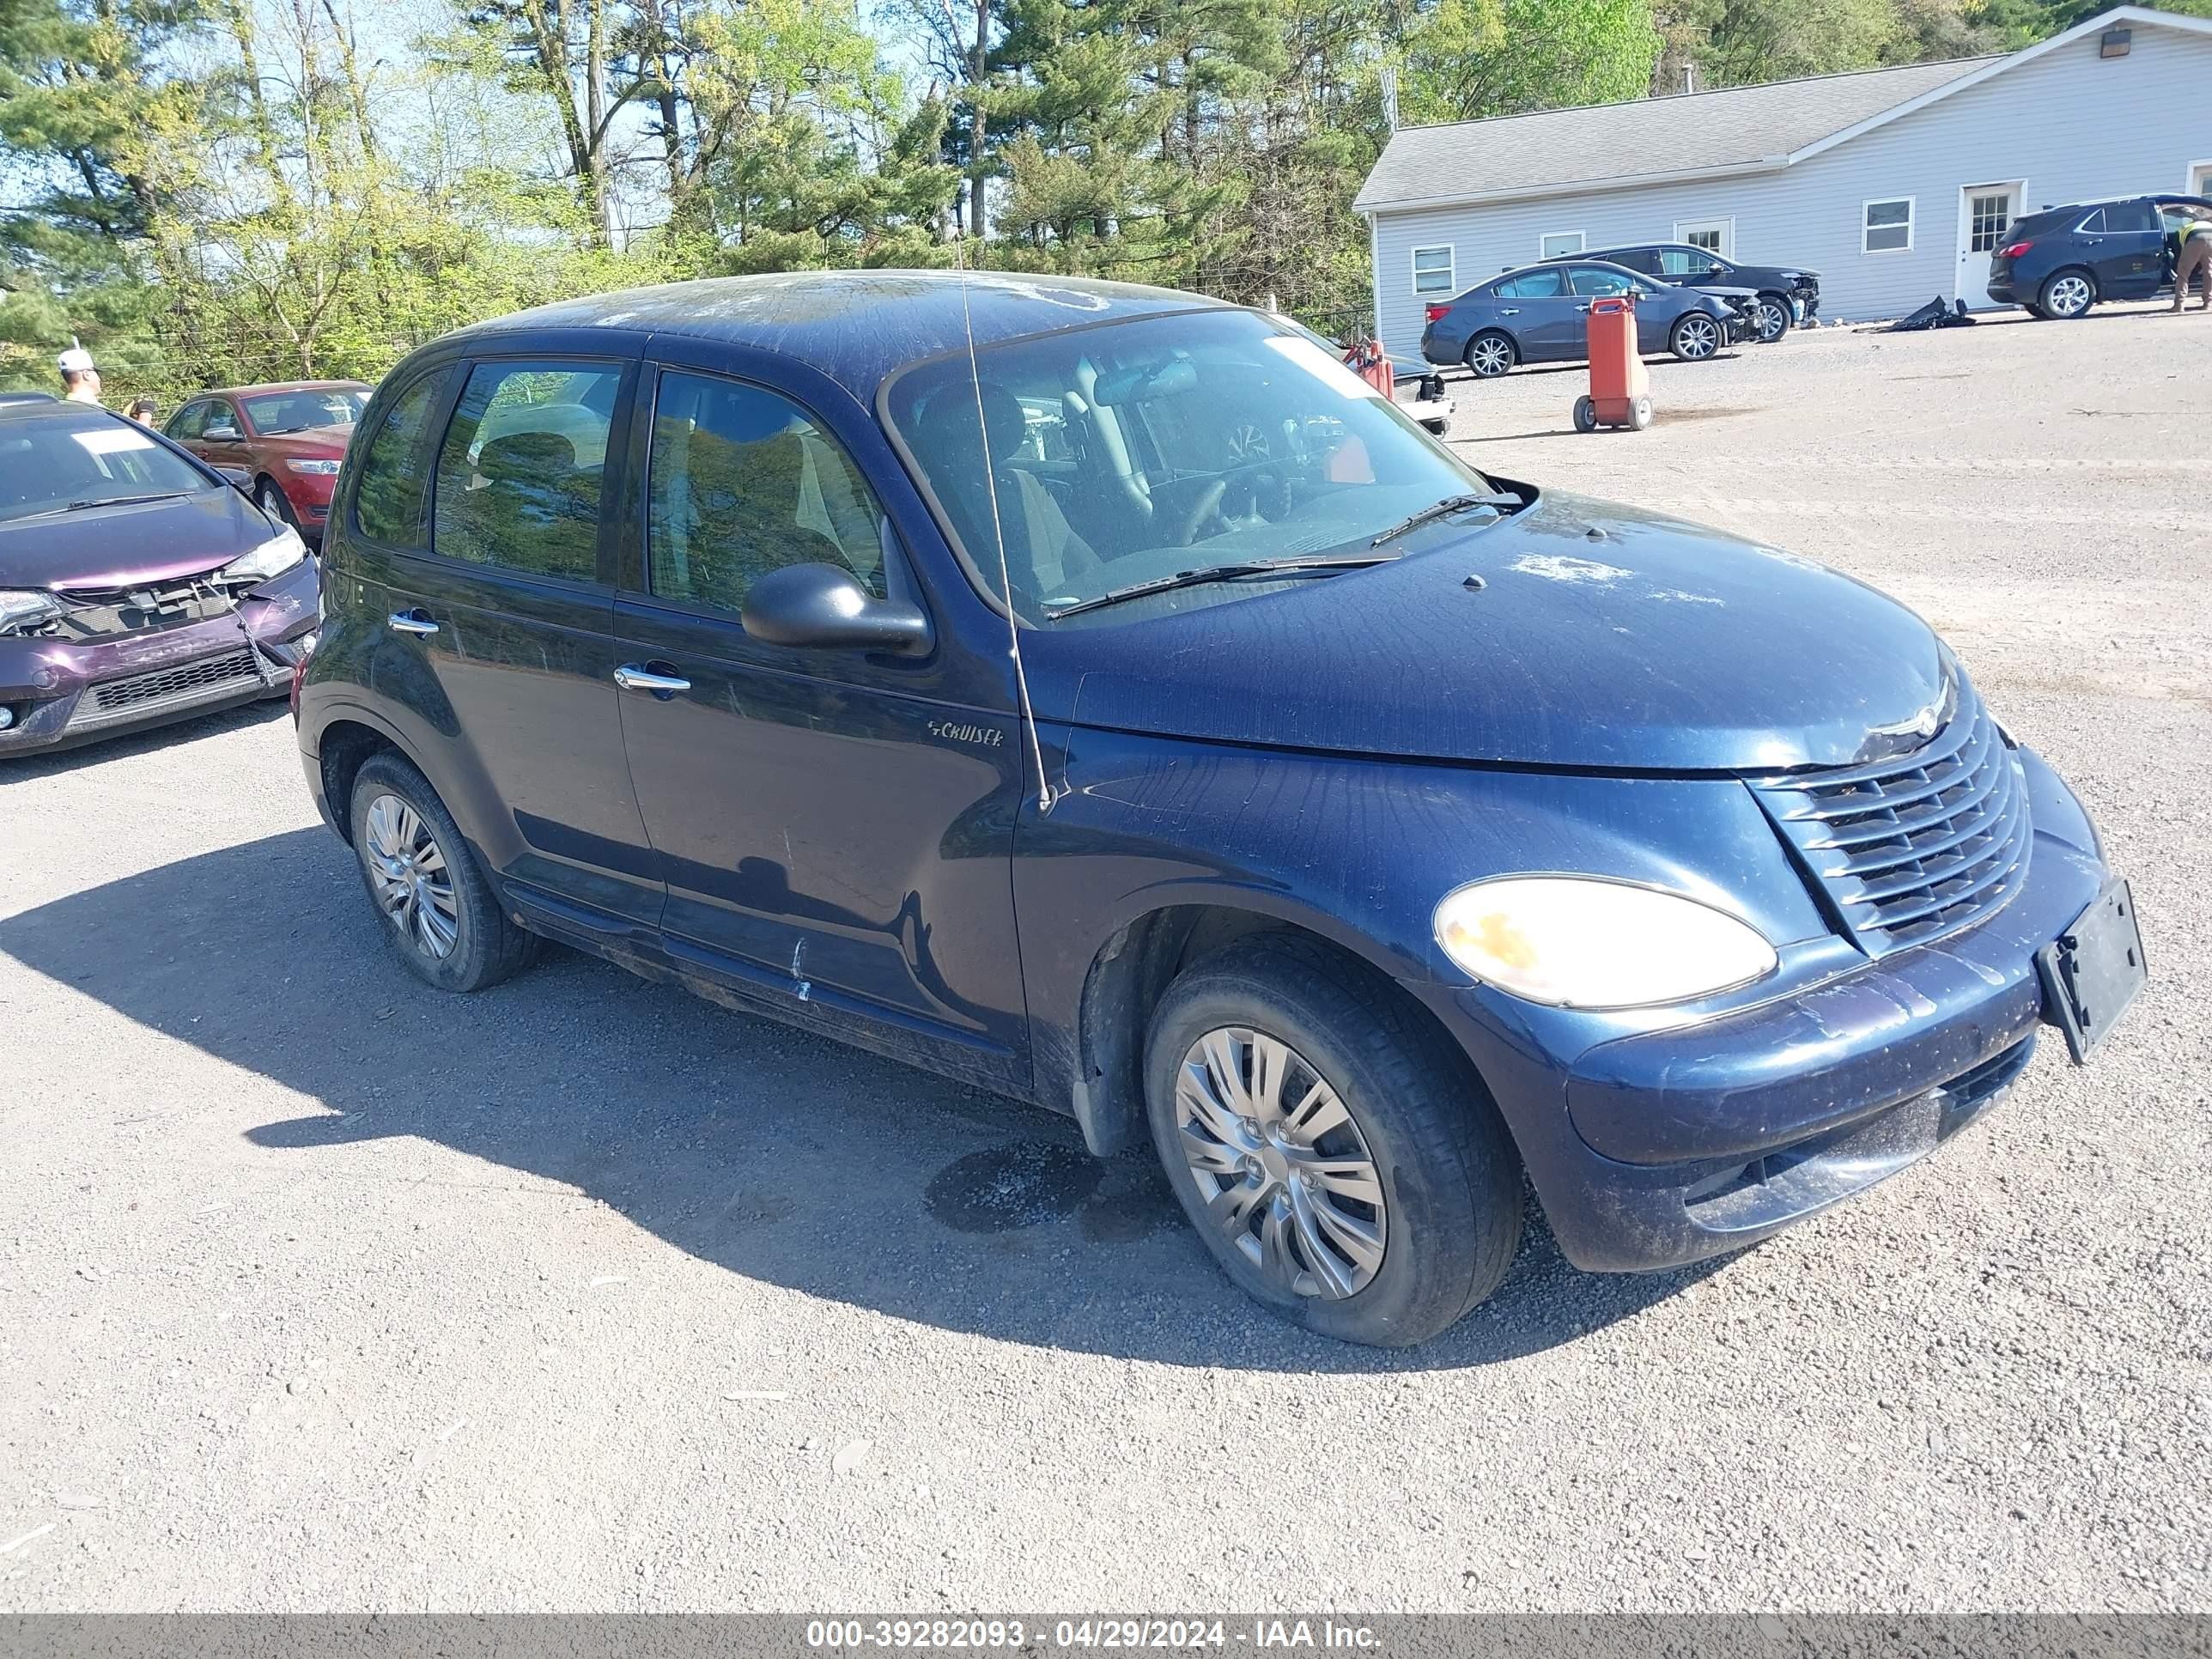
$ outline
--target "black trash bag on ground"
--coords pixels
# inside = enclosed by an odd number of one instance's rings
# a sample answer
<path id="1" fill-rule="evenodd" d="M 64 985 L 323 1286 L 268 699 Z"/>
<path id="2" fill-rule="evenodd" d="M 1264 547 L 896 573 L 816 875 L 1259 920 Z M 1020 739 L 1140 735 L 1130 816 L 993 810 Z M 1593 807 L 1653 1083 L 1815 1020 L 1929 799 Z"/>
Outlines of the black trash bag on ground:
<path id="1" fill-rule="evenodd" d="M 1954 311 L 1938 295 L 1906 316 L 1893 323 L 1883 332 L 1921 331 L 1936 328 L 1974 325 L 1976 319 L 1966 313 L 1962 300 Z"/>

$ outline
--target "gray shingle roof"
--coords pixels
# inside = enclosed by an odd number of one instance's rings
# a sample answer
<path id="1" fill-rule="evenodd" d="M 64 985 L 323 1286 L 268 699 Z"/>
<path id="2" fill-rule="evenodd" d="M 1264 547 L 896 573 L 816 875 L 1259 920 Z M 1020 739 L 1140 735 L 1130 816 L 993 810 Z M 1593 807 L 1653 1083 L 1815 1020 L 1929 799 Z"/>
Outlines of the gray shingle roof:
<path id="1" fill-rule="evenodd" d="M 1360 210 L 1443 199 L 1539 196 L 1577 188 L 1630 184 L 1640 177 L 1768 164 L 1994 62 L 1987 56 L 1398 131 L 1395 133 L 1354 202 Z"/>

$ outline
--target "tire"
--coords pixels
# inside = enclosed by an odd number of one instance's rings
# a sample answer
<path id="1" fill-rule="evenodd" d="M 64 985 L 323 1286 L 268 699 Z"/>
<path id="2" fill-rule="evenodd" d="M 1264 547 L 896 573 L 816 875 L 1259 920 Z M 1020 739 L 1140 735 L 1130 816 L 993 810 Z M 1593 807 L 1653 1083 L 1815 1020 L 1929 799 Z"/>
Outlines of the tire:
<path id="1" fill-rule="evenodd" d="M 534 958 L 536 940 L 509 921 L 452 816 L 417 769 L 394 750 L 376 753 L 361 767 L 349 802 L 349 828 L 365 887 L 386 926 L 386 940 L 412 973 L 439 989 L 461 994 L 483 989 L 512 975 Z"/>
<path id="2" fill-rule="evenodd" d="M 2070 267 L 2056 271 L 2045 279 L 2038 292 L 2037 310 L 2045 318 L 2057 320 L 2075 320 L 2087 314 L 2098 300 L 2094 279 L 2088 272 L 2079 268 Z"/>
<path id="3" fill-rule="evenodd" d="M 1577 431 L 1587 434 L 1596 431 L 1599 423 L 1593 399 L 1587 394 L 1577 398 L 1573 409 L 1573 423 Z"/>
<path id="4" fill-rule="evenodd" d="M 270 478 L 264 477 L 257 481 L 252 497 L 254 503 L 264 514 L 280 524 L 297 529 L 297 520 L 282 489 Z"/>
<path id="5" fill-rule="evenodd" d="M 1424 428 L 1433 435 L 1441 438 L 1448 436 L 1450 424 L 1449 416 L 1421 422 Z"/>
<path id="6" fill-rule="evenodd" d="M 1758 327 L 1753 337 L 1758 343 L 1772 344 L 1782 339 L 1793 325 L 1794 317 L 1788 300 L 1778 295 L 1761 293 L 1755 301 L 1758 321 Z"/>
<path id="7" fill-rule="evenodd" d="M 1668 331 L 1668 349 L 1680 360 L 1686 362 L 1705 361 L 1717 355 L 1723 343 L 1723 325 L 1702 312 L 1691 311 L 1678 318 Z"/>
<path id="8" fill-rule="evenodd" d="M 1147 1115 L 1171 1185 L 1206 1248 L 1232 1280 L 1284 1317 L 1341 1340 L 1383 1346 L 1412 1346 L 1441 1333 L 1493 1291 L 1509 1271 L 1522 1224 L 1520 1164 L 1505 1127 L 1463 1060 L 1380 975 L 1309 938 L 1261 933 L 1229 945 L 1184 969 L 1164 994 L 1150 1024 L 1146 1053 Z M 1274 1099 L 1252 1091 L 1253 1067 L 1272 1055 Z M 1296 1179 L 1317 1155 L 1329 1164 L 1334 1182 L 1313 1184 Z M 1310 1123 L 1341 1108 L 1341 1121 L 1316 1133 L 1297 1127 L 1301 1106 Z M 1247 1133 L 1272 1109 L 1281 1134 Z"/>
<path id="9" fill-rule="evenodd" d="M 1632 403 L 1630 424 L 1633 430 L 1642 431 L 1648 428 L 1651 423 L 1653 414 L 1652 405 L 1648 396 L 1639 396 Z"/>
<path id="10" fill-rule="evenodd" d="M 1475 336 L 1468 343 L 1464 356 L 1466 366 L 1478 379 L 1496 378 L 1508 373 L 1519 360 L 1519 351 L 1510 336 L 1499 330 L 1486 330 Z"/>

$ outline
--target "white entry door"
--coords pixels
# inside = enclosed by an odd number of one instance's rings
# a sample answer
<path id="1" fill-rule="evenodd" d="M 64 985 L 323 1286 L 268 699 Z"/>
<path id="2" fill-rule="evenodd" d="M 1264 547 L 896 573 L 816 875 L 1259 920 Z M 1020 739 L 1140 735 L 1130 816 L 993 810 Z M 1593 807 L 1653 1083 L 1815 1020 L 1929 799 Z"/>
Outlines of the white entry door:
<path id="1" fill-rule="evenodd" d="M 2021 215 L 2025 181 L 1969 185 L 1961 190 L 1957 273 L 1954 297 L 1963 300 L 1970 309 L 1990 308 L 1995 304 L 1987 293 L 1991 256 L 2002 244 L 2003 231 Z"/>

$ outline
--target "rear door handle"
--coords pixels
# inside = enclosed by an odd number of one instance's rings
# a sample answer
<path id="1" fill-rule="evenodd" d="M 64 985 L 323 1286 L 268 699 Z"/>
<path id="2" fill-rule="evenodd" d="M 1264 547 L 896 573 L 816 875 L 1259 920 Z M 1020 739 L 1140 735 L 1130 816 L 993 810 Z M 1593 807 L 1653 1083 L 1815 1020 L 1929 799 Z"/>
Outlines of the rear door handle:
<path id="1" fill-rule="evenodd" d="M 417 607 L 410 611 L 391 614 L 387 619 L 387 626 L 392 631 L 418 636 L 434 635 L 439 633 L 441 625 Z"/>
<path id="2" fill-rule="evenodd" d="M 663 701 L 691 689 L 690 681 L 676 674 L 671 665 L 656 661 L 644 665 L 625 664 L 614 670 L 613 680 L 623 690 L 647 692 Z"/>

